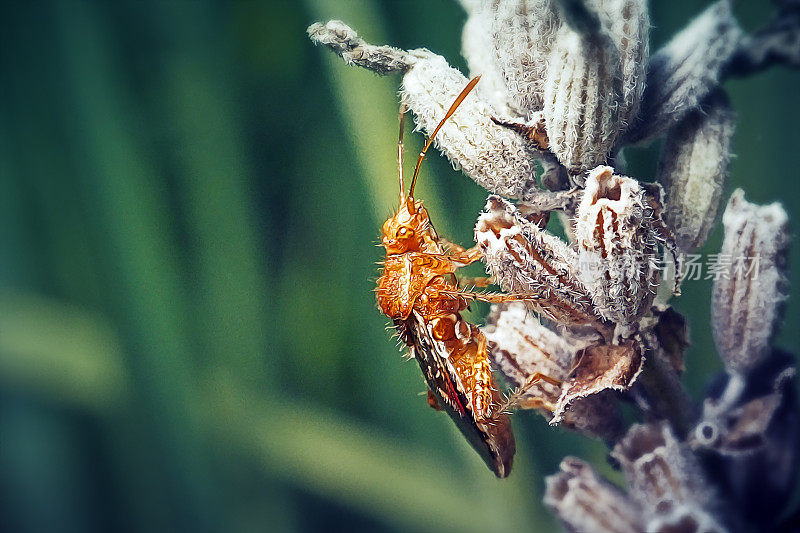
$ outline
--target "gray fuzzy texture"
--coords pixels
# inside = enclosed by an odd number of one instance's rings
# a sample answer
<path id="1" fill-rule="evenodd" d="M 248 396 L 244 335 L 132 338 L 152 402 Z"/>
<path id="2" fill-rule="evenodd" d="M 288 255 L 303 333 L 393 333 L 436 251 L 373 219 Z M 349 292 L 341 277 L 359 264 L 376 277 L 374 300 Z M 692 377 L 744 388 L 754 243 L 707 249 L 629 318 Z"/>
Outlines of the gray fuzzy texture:
<path id="1" fill-rule="evenodd" d="M 664 188 L 666 200 L 665 220 L 674 233 L 679 247 L 685 252 L 689 252 L 703 245 L 715 223 L 723 190 L 727 180 L 731 151 L 731 142 L 735 129 L 736 118 L 724 93 L 716 92 L 708 98 L 702 107 L 694 110 L 668 131 L 658 170 L 658 180 Z"/>
<path id="2" fill-rule="evenodd" d="M 469 95 L 450 120 L 445 123 L 434 141 L 441 152 L 447 156 L 456 168 L 460 168 L 481 186 L 503 196 L 524 199 L 535 193 L 538 187 L 534 176 L 536 150 L 516 133 L 493 122 L 492 117 L 498 113 L 489 102 L 480 99 L 478 95 Z M 414 114 L 418 128 L 430 134 L 443 117 L 447 109 L 468 82 L 467 78 L 457 70 L 448 66 L 444 58 L 425 50 L 411 51 L 415 61 L 404 77 L 401 92 L 401 99 Z"/>
<path id="3" fill-rule="evenodd" d="M 312 24 L 307 30 L 309 37 L 315 44 L 327 46 L 337 53 L 349 65 L 360 66 L 381 74 L 406 71 L 414 60 L 407 52 L 390 46 L 377 46 L 369 44 L 359 37 L 355 31 L 341 21 L 333 20 L 325 24 L 317 23 Z"/>
<path id="4" fill-rule="evenodd" d="M 525 218 L 513 204 L 497 196 L 490 196 L 475 226 L 475 239 L 483 254 L 487 272 L 507 292 L 540 295 L 539 299 L 530 301 L 529 305 L 546 319 L 564 324 L 581 325 L 599 325 L 604 321 L 595 310 L 589 292 L 576 273 L 577 253 L 562 241 Z"/>
<path id="5" fill-rule="evenodd" d="M 598 474 L 592 466 L 575 457 L 567 457 L 561 463 L 559 472 L 546 478 L 546 487 L 544 502 L 558 517 L 561 522 L 568 531 L 591 533 L 638 533 L 645 530 L 645 523 L 638 504 L 625 493 Z"/>
<path id="6" fill-rule="evenodd" d="M 646 71 L 649 55 L 649 37 L 650 21 L 646 0 L 594 0 L 602 25 L 619 51 L 620 69 L 622 80 L 619 118 L 621 130 L 625 131 L 639 113 L 642 97 L 645 89 Z"/>
<path id="7" fill-rule="evenodd" d="M 725 235 L 719 259 L 726 267 L 715 281 L 713 289 L 712 318 L 714 336 L 718 350 L 727 370 L 734 374 L 747 374 L 771 354 L 771 341 L 779 326 L 784 302 L 788 295 L 787 258 L 789 243 L 788 215 L 779 203 L 761 206 L 745 201 L 743 190 L 737 189 L 732 196 L 722 217 Z"/>
<path id="8" fill-rule="evenodd" d="M 543 106 L 551 148 L 563 165 L 576 174 L 608 162 L 619 137 L 637 115 L 645 85 L 645 67 L 647 63 L 649 20 L 645 3 L 637 0 L 596 0 L 591 2 L 574 2 L 576 9 L 563 8 L 564 15 L 574 15 L 572 24 L 562 24 L 555 36 L 545 74 L 543 90 L 544 101 Z M 573 21 L 579 16 L 584 18 L 583 24 Z"/>
<path id="9" fill-rule="evenodd" d="M 598 167 L 589 173 L 581 202 L 578 207 L 575 222 L 575 228 L 578 251 L 578 276 L 591 293 L 594 305 L 605 319 L 617 323 L 624 333 L 635 332 L 635 321 L 649 310 L 655 296 L 660 274 L 655 262 L 656 252 L 656 239 L 653 227 L 653 215 L 648 209 L 644 190 L 636 180 L 623 176 L 615 175 L 610 167 Z"/>
<path id="10" fill-rule="evenodd" d="M 636 128 L 628 134 L 627 142 L 633 142 L 658 136 L 682 120 L 690 112 L 698 108 L 705 97 L 718 87 L 725 67 L 740 47 L 744 34 L 734 17 L 729 0 L 720 0 L 709 7 L 653 56 L 648 64 L 647 83 L 639 121 Z"/>
<path id="11" fill-rule="evenodd" d="M 567 26 L 562 26 L 557 35 L 549 60 L 549 65 L 543 89 L 545 122 L 552 150 L 567 169 L 575 174 L 604 163 L 622 130 L 620 126 L 620 107 L 617 103 L 621 100 L 622 91 L 621 68 L 619 53 L 609 37 L 603 34 L 595 38 L 586 38 Z"/>
<path id="12" fill-rule="evenodd" d="M 482 78 L 476 89 L 479 95 L 491 103 L 502 116 L 513 116 L 508 105 L 509 97 L 505 79 L 496 62 L 495 50 L 492 40 L 492 17 L 478 6 L 474 11 L 467 9 L 470 13 L 462 31 L 462 54 L 466 60 L 471 78 L 480 74 Z"/>
<path id="13" fill-rule="evenodd" d="M 532 119 L 532 113 L 543 109 L 543 83 L 548 66 L 548 59 L 558 30 L 562 23 L 552 0 L 517 0 L 499 2 L 486 2 L 483 9 L 475 13 L 476 18 L 488 19 L 494 57 L 494 64 L 499 71 L 506 88 L 509 107 L 516 116 L 526 120 Z"/>

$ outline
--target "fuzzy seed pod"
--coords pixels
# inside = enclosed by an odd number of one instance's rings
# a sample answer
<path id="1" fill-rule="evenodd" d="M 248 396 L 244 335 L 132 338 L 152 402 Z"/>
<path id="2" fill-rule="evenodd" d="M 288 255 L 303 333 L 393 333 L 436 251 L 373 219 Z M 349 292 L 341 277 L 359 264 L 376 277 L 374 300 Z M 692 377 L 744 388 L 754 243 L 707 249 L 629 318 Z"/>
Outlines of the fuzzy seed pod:
<path id="1" fill-rule="evenodd" d="M 626 391 L 634 384 L 642 370 L 643 354 L 637 343 L 630 341 L 617 345 L 603 344 L 587 347 L 579 353 L 573 370 L 562 386 L 562 393 L 553 411 L 552 425 L 558 424 L 574 415 L 573 411 L 587 400 L 602 394 L 608 394 L 612 391 Z"/>
<path id="2" fill-rule="evenodd" d="M 514 132 L 495 123 L 492 119 L 497 113 L 488 103 L 474 96 L 466 98 L 451 119 L 447 121 L 437 135 L 435 141 L 436 145 L 453 163 L 484 188 L 508 197 L 525 198 L 538 190 L 534 174 L 534 161 L 536 154 L 531 145 Z M 430 134 L 443 117 L 447 107 L 441 102 L 453 102 L 468 81 L 459 71 L 448 66 L 444 58 L 425 50 L 411 51 L 416 61 L 404 76 L 401 96 L 402 100 L 414 114 L 419 128 Z"/>
<path id="3" fill-rule="evenodd" d="M 501 0 L 496 2 L 486 2 L 483 10 L 478 16 L 491 20 L 490 32 L 495 63 L 502 74 L 509 100 L 508 104 L 513 113 L 525 120 L 530 120 L 533 113 L 542 109 L 542 89 L 551 49 L 555 40 L 555 36 L 561 24 L 553 0 Z"/>
<path id="4" fill-rule="evenodd" d="M 462 55 L 466 60 L 471 77 L 481 75 L 481 82 L 476 88 L 477 93 L 484 99 L 491 103 L 501 116 L 509 116 L 511 112 L 508 107 L 508 94 L 502 72 L 496 63 L 494 49 L 492 43 L 492 18 L 486 14 L 480 5 L 468 5 L 462 2 L 469 15 L 462 31 Z"/>
<path id="5" fill-rule="evenodd" d="M 452 118 L 446 122 L 436 137 L 435 144 L 450 160 L 455 167 L 459 168 L 484 188 L 510 198 L 526 199 L 539 189 L 535 173 L 537 158 L 554 157 L 539 150 L 517 133 L 494 122 L 500 113 L 487 101 L 475 94 L 466 98 Z M 468 81 L 459 71 L 450 67 L 444 58 L 424 49 L 405 51 L 386 46 L 376 46 L 365 43 L 352 29 L 339 21 L 331 21 L 324 25 L 317 23 L 307 29 L 313 42 L 329 47 L 343 58 L 348 64 L 361 66 L 382 74 L 398 71 L 405 73 L 401 95 L 402 102 L 414 113 L 418 128 L 430 134 Z M 549 169 L 548 174 L 558 176 L 558 169 Z M 495 88 L 486 90 L 491 94 Z"/>
<path id="6" fill-rule="evenodd" d="M 737 189 L 732 195 L 723 215 L 725 235 L 718 263 L 713 291 L 712 318 L 714 336 L 719 353 L 730 373 L 745 375 L 771 354 L 771 341 L 779 324 L 788 289 L 786 274 L 789 243 L 788 216 L 779 203 L 763 206 L 746 202 L 743 191 Z"/>
<path id="7" fill-rule="evenodd" d="M 685 115 L 698 107 L 708 94 L 718 87 L 723 70 L 730 59 L 739 48 L 743 33 L 733 15 L 729 0 L 720 0 L 709 7 L 652 57 L 648 66 L 647 85 L 643 98 L 641 113 L 643 120 L 626 138 L 626 142 L 635 142 L 662 134 L 674 125 L 682 121 Z"/>
<path id="8" fill-rule="evenodd" d="M 731 142 L 735 127 L 735 116 L 724 93 L 717 91 L 699 108 L 689 113 L 684 119 L 669 130 L 659 164 L 658 180 L 665 189 L 666 205 L 664 216 L 666 223 L 674 231 L 679 248 L 687 253 L 703 245 L 715 222 L 722 193 L 728 174 L 728 166 L 731 155 Z"/>
<path id="9" fill-rule="evenodd" d="M 620 325 L 624 335 L 631 333 L 630 329 L 637 319 L 648 310 L 655 296 L 659 278 L 659 271 L 656 262 L 656 240 L 652 222 L 654 215 L 645 197 L 645 192 L 636 180 L 626 177 L 615 175 L 610 167 L 598 167 L 589 173 L 582 200 L 578 207 L 575 228 L 578 247 L 578 277 L 589 291 L 597 310 L 603 317 Z"/>
<path id="10" fill-rule="evenodd" d="M 494 305 L 483 330 L 489 343 L 491 361 L 509 384 L 516 388 L 509 398 L 512 405 L 527 409 L 536 409 L 550 421 L 562 392 L 561 387 L 543 380 L 531 382 L 531 378 L 539 373 L 563 382 L 567 381 L 581 350 L 602 341 L 598 334 L 590 331 L 563 331 L 557 333 L 543 324 L 520 301 L 506 304 Z M 563 418 L 562 425 L 583 434 L 610 441 L 620 437 L 623 426 L 616 400 L 609 394 L 600 393 L 577 402 Z"/>
<path id="11" fill-rule="evenodd" d="M 606 34 L 582 35 L 565 25 L 558 31 L 551 55 L 543 89 L 545 122 L 551 149 L 565 167 L 575 174 L 605 162 L 620 133 L 620 104 L 622 92 L 620 53 Z"/>
<path id="12" fill-rule="evenodd" d="M 531 301 L 531 306 L 545 317 L 561 324 L 603 326 L 603 319 L 595 312 L 591 297 L 587 289 L 577 276 L 576 267 L 577 254 L 561 240 L 527 219 L 512 203 L 492 194 L 487 200 L 484 212 L 479 216 L 475 230 L 475 239 L 482 252 L 487 271 L 506 292 L 537 295 L 540 299 Z"/>
<path id="13" fill-rule="evenodd" d="M 708 484 L 701 466 L 689 449 L 678 441 L 666 423 L 645 425 L 634 425 L 614 449 L 611 455 L 619 462 L 628 484 L 629 493 L 645 511 L 647 518 L 645 531 L 688 531 L 721 532 L 727 531 L 718 518 L 719 507 L 716 496 Z"/>
<path id="14" fill-rule="evenodd" d="M 546 478 L 546 490 L 544 502 L 558 517 L 568 531 L 591 533 L 637 533 L 645 530 L 644 522 L 638 505 L 627 495 L 614 485 L 603 478 L 588 464 L 574 457 L 567 457 L 561 463 L 559 473 Z"/>
<path id="15" fill-rule="evenodd" d="M 646 67 L 649 56 L 649 33 L 650 23 L 647 2 L 643 0 L 594 0 L 588 4 L 593 4 L 599 16 L 602 27 L 606 30 L 619 52 L 622 81 L 619 120 L 623 131 L 632 123 L 639 113 L 642 96 L 645 89 Z"/>

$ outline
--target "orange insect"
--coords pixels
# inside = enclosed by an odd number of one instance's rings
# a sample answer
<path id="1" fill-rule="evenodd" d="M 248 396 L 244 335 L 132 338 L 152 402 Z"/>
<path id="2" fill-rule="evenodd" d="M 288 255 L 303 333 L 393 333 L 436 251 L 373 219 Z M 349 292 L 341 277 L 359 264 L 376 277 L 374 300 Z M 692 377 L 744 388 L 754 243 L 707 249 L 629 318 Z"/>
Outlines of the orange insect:
<path id="1" fill-rule="evenodd" d="M 402 339 L 419 364 L 428 385 L 428 402 L 433 408 L 445 410 L 492 471 L 501 478 L 509 474 L 515 450 L 515 443 L 509 418 L 504 412 L 507 407 L 495 386 L 487 353 L 487 340 L 478 327 L 467 322 L 461 315 L 473 299 L 494 302 L 534 298 L 467 291 L 460 287 L 454 273 L 460 268 L 479 260 L 482 254 L 477 247 L 466 249 L 439 238 L 421 201 L 412 196 L 422 161 L 438 131 L 475 86 L 481 77 L 475 77 L 462 91 L 433 132 L 419 156 L 408 195 L 404 193 L 402 162 L 404 108 L 400 113 L 400 131 L 398 147 L 400 191 L 400 205 L 396 214 L 382 225 L 382 243 L 386 250 L 382 274 L 378 281 L 377 300 L 379 308 L 392 320 Z M 475 284 L 485 286 L 489 279 L 479 279 Z M 553 379 L 546 376 L 540 376 L 536 379 Z"/>

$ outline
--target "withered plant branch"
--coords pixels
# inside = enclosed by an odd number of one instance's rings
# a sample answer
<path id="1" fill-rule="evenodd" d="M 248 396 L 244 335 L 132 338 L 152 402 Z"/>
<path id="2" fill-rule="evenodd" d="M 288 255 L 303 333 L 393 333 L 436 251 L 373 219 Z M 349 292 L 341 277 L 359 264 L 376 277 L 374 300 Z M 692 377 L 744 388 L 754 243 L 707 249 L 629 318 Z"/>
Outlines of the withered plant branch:
<path id="1" fill-rule="evenodd" d="M 744 39 L 735 55 L 731 58 L 723 76 L 738 77 L 751 75 L 778 64 L 793 68 L 800 68 L 800 3 L 796 0 L 777 1 L 778 9 L 766 26 L 752 35 Z"/>
<path id="2" fill-rule="evenodd" d="M 707 8 L 650 58 L 647 68 L 647 81 L 640 113 L 641 122 L 627 132 L 624 144 L 631 144 L 661 135 L 678 123 L 689 113 L 698 108 L 708 95 L 718 87 L 725 66 L 738 49 L 744 34 L 733 14 L 730 0 L 719 0 Z"/>
<path id="3" fill-rule="evenodd" d="M 677 373 L 661 355 L 649 350 L 645 356 L 645 362 L 638 380 L 639 389 L 634 391 L 647 408 L 649 417 L 653 420 L 663 419 L 668 421 L 677 434 L 682 437 L 686 435 L 696 422 L 698 414 L 697 409 Z"/>
<path id="4" fill-rule="evenodd" d="M 648 66 L 647 85 L 640 115 L 641 121 L 626 133 L 622 144 L 632 144 L 661 135 L 684 119 L 687 115 L 701 106 L 702 102 L 728 78 L 752 75 L 778 64 L 800 69 L 800 3 L 796 0 L 777 1 L 777 11 L 765 27 L 752 34 L 745 34 L 733 13 L 731 0 L 718 0 L 692 21 L 666 45 L 651 57 Z"/>
<path id="5" fill-rule="evenodd" d="M 389 46 L 379 46 L 368 44 L 353 30 L 341 21 L 333 20 L 325 24 L 319 23 L 312 24 L 306 31 L 314 44 L 327 46 L 337 53 L 347 64 L 363 67 L 383 75 L 394 72 L 404 72 L 414 63 L 414 58 L 403 50 Z"/>

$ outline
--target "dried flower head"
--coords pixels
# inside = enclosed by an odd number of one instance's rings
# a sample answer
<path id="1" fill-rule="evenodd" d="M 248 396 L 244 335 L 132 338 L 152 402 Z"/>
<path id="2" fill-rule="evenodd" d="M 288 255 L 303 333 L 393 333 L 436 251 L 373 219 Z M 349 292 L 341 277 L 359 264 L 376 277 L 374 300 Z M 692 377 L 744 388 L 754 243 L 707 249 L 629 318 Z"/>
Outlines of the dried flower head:
<path id="1" fill-rule="evenodd" d="M 533 144 L 527 142 L 514 132 L 492 120 L 498 113 L 488 102 L 479 98 L 471 98 L 464 101 L 457 112 L 442 128 L 436 138 L 436 146 L 458 167 L 482 186 L 504 196 L 524 198 L 538 188 L 534 173 L 534 163 L 537 151 Z M 459 71 L 448 66 L 444 58 L 425 50 L 411 51 L 415 61 L 404 77 L 401 93 L 402 102 L 414 113 L 416 122 L 421 129 L 431 133 L 447 111 L 437 103 L 454 100 L 468 81 Z"/>
<path id="2" fill-rule="evenodd" d="M 775 352 L 757 368 L 757 379 L 745 381 L 738 375 L 727 376 L 727 383 L 705 400 L 702 417 L 690 434 L 689 444 L 706 458 L 710 473 L 718 484 L 723 486 L 736 507 L 742 510 L 745 519 L 751 523 L 770 524 L 770 518 L 781 511 L 792 494 L 798 469 L 798 451 L 800 447 L 800 417 L 795 404 L 796 371 L 793 358 L 786 354 Z"/>
<path id="3" fill-rule="evenodd" d="M 601 166 L 591 171 L 587 178 L 582 200 L 579 205 L 575 222 L 575 233 L 578 246 L 578 266 L 577 275 L 589 291 L 597 310 L 605 319 L 618 324 L 626 335 L 632 334 L 634 322 L 648 310 L 655 296 L 660 274 L 656 258 L 657 235 L 653 222 L 657 214 L 649 206 L 645 191 L 636 180 L 627 177 L 615 175 L 610 167 Z"/>
<path id="4" fill-rule="evenodd" d="M 574 331 L 554 331 L 541 322 L 520 302 L 494 305 L 483 330 L 488 340 L 492 361 L 508 383 L 515 388 L 509 398 L 509 404 L 526 409 L 536 409 L 553 423 L 559 422 L 566 427 L 590 436 L 612 441 L 621 436 L 622 422 L 616 399 L 606 389 L 580 398 L 575 397 L 575 376 L 571 375 L 577 363 L 584 355 L 583 351 L 603 341 L 598 334 L 586 329 Z M 531 383 L 531 378 L 539 374 L 545 374 L 563 382 L 560 386 L 542 380 Z M 562 402 L 565 384 L 572 395 Z M 559 407 L 559 403 L 571 405 L 569 410 Z"/>
<path id="5" fill-rule="evenodd" d="M 676 294 L 682 270 L 677 251 L 690 252 L 704 243 L 714 223 L 728 171 L 735 118 L 720 83 L 727 77 L 753 73 L 779 62 L 800 68 L 800 4 L 795 0 L 776 0 L 776 13 L 763 29 L 746 36 L 733 16 L 730 0 L 715 1 L 652 57 L 648 50 L 649 17 L 645 0 L 461 0 L 468 15 L 463 34 L 463 51 L 472 75 L 483 75 L 476 97 L 465 103 L 437 140 L 439 149 L 491 193 L 475 227 L 475 239 L 493 283 L 527 301 L 494 306 L 485 330 L 492 363 L 513 389 L 503 406 L 536 409 L 551 422 L 616 444 L 612 454 L 629 483 L 626 495 L 582 462 L 568 457 L 548 481 L 546 501 L 569 531 L 725 531 L 731 529 L 773 530 L 796 473 L 800 416 L 793 393 L 794 361 L 771 346 L 786 295 L 787 215 L 778 204 L 762 207 L 747 203 L 740 191 L 735 192 L 723 217 L 725 240 L 714 271 L 713 332 L 726 369 L 725 386 L 714 392 L 699 411 L 680 381 L 688 338 L 686 320 L 665 304 L 669 295 L 656 260 L 660 252 L 670 251 L 676 272 L 672 291 Z M 310 38 L 335 50 L 345 61 L 382 73 L 403 73 L 402 101 L 414 112 L 418 126 L 429 134 L 467 78 L 431 52 L 369 45 L 340 22 L 309 27 Z M 624 146 L 666 135 L 655 184 L 621 175 Z M 631 400 L 638 416 L 649 423 L 625 429 L 619 415 L 619 399 Z M 561 219 L 569 241 L 563 241 L 545 229 L 552 212 Z"/>
<path id="6" fill-rule="evenodd" d="M 541 315 L 553 321 L 563 324 L 604 327 L 603 320 L 594 307 L 590 293 L 578 276 L 576 270 L 577 254 L 565 243 L 527 218 L 511 203 L 493 194 L 487 200 L 484 212 L 479 216 L 475 229 L 475 240 L 482 252 L 488 273 L 504 290 L 515 293 L 534 294 L 539 298 L 529 304 Z"/>
<path id="7" fill-rule="evenodd" d="M 658 180 L 664 188 L 666 200 L 665 221 L 673 230 L 678 245 L 684 252 L 690 252 L 704 243 L 716 219 L 723 188 L 727 180 L 731 146 L 735 123 L 735 116 L 724 93 L 718 91 L 709 96 L 702 106 L 688 113 L 684 119 L 671 128 L 668 132 L 659 167 Z"/>
<path id="8" fill-rule="evenodd" d="M 679 122 L 690 112 L 698 108 L 707 96 L 719 87 L 724 70 L 740 47 L 743 33 L 733 15 L 730 0 L 719 0 L 708 8 L 653 56 L 648 64 L 647 83 L 643 98 L 641 113 L 642 120 L 627 135 L 627 142 L 635 142 L 662 134 Z"/>
<path id="9" fill-rule="evenodd" d="M 647 511 L 646 531 L 670 531 L 675 529 L 690 531 L 727 531 L 720 516 L 720 505 L 717 495 L 708 482 L 700 463 L 687 446 L 681 443 L 665 423 L 645 425 L 634 425 L 626 436 L 615 448 L 612 455 L 620 464 L 629 488 L 629 494 Z"/>
<path id="10" fill-rule="evenodd" d="M 614 485 L 600 476 L 590 465 L 574 457 L 567 457 L 560 463 L 560 472 L 547 478 L 544 503 L 554 511 L 568 531 L 616 533 L 637 533 L 645 530 L 645 522 L 638 504 L 626 494 Z"/>
<path id="11" fill-rule="evenodd" d="M 574 174 L 605 163 L 622 130 L 620 126 L 621 74 L 621 63 L 618 51 L 609 37 L 603 32 L 589 36 L 577 32 L 564 24 L 557 33 L 543 89 L 545 122 L 552 150 L 564 166 Z"/>
<path id="12" fill-rule="evenodd" d="M 635 342 L 626 342 L 619 345 L 601 344 L 588 347 L 579 353 L 573 370 L 564 384 L 562 392 L 553 414 L 552 425 L 567 419 L 570 412 L 574 410 L 577 402 L 610 390 L 627 391 L 635 381 L 642 370 L 643 358 L 641 349 Z"/>
<path id="13" fill-rule="evenodd" d="M 733 373 L 748 373 L 771 353 L 771 341 L 777 329 L 788 288 L 786 276 L 789 239 L 787 214 L 779 204 L 759 206 L 746 201 L 742 190 L 736 190 L 729 201 L 723 216 L 725 236 L 719 257 L 722 269 L 714 284 L 712 311 L 714 337 L 720 354 L 728 370 Z"/>
<path id="14" fill-rule="evenodd" d="M 469 14 L 463 37 L 463 52 L 472 73 L 487 72 L 498 80 L 500 98 L 498 102 L 507 113 L 525 121 L 530 120 L 534 113 L 542 109 L 542 87 L 547 67 L 547 62 L 556 32 L 561 24 L 555 2 L 551 0 L 514 0 L 499 2 L 463 2 Z M 480 42 L 484 47 L 477 47 Z"/>

